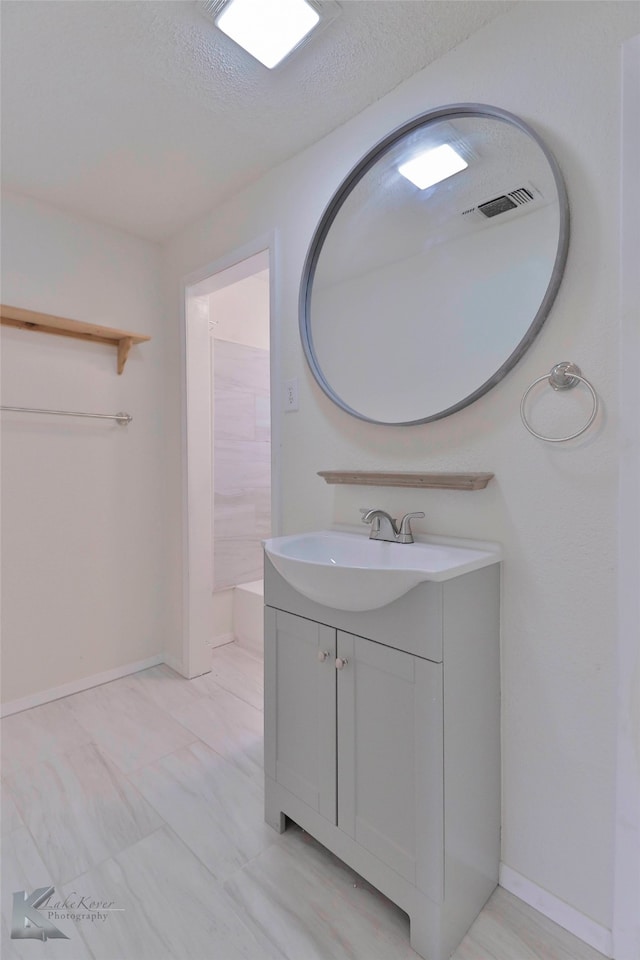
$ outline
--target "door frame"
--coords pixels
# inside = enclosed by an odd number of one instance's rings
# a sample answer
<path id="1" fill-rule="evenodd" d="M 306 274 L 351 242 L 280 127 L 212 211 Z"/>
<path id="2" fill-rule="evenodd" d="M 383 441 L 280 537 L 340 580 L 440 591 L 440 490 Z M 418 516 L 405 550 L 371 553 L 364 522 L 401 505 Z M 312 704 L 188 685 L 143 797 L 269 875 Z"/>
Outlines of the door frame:
<path id="1" fill-rule="evenodd" d="M 640 195 L 637 191 L 637 158 L 640 152 L 640 34 L 622 44 L 622 90 L 620 266 L 619 443 L 618 635 L 617 654 L 617 752 L 615 821 L 613 924 L 612 935 L 614 960 L 637 960 L 640 956 L 640 736 L 638 729 L 640 702 L 640 655 L 637 638 L 640 615 L 640 437 L 640 334 L 639 329 L 640 277 L 637 267 L 637 258 L 640 247 Z"/>
<path id="2" fill-rule="evenodd" d="M 268 252 L 269 278 L 271 413 L 271 513 L 272 535 L 278 535 L 281 529 L 280 464 L 281 431 L 279 394 L 281 343 L 279 324 L 278 243 L 275 229 L 182 277 L 180 305 L 182 396 L 182 545 L 182 639 L 181 662 L 175 665 L 183 676 L 192 678 L 211 671 L 210 648 L 207 644 L 213 633 L 213 557 L 212 543 L 213 517 L 213 446 L 212 381 L 209 340 L 209 324 L 189 316 L 187 305 L 193 287 L 212 277 L 225 271 L 262 252 Z"/>

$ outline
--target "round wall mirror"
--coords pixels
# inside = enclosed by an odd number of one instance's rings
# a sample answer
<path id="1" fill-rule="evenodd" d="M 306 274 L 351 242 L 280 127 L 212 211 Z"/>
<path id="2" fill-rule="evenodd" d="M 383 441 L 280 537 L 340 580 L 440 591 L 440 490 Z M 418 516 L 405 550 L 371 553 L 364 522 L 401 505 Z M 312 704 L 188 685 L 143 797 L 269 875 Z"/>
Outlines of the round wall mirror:
<path id="1" fill-rule="evenodd" d="M 394 131 L 365 156 L 340 186 L 317 227 L 305 264 L 300 297 L 300 329 L 306 357 L 318 384 L 337 405 L 356 417 L 376 423 L 409 425 L 444 418 L 476 400 L 502 379 L 526 351 L 543 324 L 560 285 L 568 248 L 569 216 L 566 191 L 557 163 L 537 134 L 520 119 L 495 107 L 462 103 L 430 111 Z"/>

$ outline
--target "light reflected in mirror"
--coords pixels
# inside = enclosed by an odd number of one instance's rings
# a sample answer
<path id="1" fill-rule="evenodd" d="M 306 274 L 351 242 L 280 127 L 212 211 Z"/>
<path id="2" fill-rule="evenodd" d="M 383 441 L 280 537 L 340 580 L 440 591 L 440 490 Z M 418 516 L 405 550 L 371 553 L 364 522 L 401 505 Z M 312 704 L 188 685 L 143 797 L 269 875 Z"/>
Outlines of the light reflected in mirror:
<path id="1" fill-rule="evenodd" d="M 438 419 L 466 406 L 496 384 L 523 354 L 543 324 L 560 282 L 568 241 L 568 212 L 565 190 L 557 165 L 538 137 L 518 119 L 495 108 L 464 105 L 432 112 L 390 136 L 360 163 L 343 184 L 321 221 L 309 253 L 301 293 L 301 332 L 307 358 L 316 379 L 334 402 L 358 417 L 376 422 L 406 424 Z M 428 153 L 433 157 L 448 151 L 456 166 L 434 174 L 431 168 L 421 175 L 433 185 L 417 187 L 405 166 Z"/>

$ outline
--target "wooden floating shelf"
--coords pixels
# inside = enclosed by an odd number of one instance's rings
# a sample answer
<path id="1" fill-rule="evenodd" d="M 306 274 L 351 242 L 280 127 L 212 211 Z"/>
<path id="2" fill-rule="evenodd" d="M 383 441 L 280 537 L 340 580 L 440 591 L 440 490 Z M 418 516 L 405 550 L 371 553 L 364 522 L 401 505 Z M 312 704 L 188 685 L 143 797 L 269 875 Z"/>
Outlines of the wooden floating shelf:
<path id="1" fill-rule="evenodd" d="M 431 489 L 474 490 L 484 489 L 493 477 L 494 473 L 420 473 L 398 472 L 321 471 L 317 474 L 324 478 L 327 484 L 345 484 L 404 487 Z"/>
<path id="2" fill-rule="evenodd" d="M 126 331 L 46 314 L 12 306 L 0 305 L 0 323 L 6 325 L 34 331 L 86 340 L 94 342 L 110 344 L 117 347 L 117 373 L 122 373 L 131 348 L 134 344 L 150 341 L 151 337 Z"/>

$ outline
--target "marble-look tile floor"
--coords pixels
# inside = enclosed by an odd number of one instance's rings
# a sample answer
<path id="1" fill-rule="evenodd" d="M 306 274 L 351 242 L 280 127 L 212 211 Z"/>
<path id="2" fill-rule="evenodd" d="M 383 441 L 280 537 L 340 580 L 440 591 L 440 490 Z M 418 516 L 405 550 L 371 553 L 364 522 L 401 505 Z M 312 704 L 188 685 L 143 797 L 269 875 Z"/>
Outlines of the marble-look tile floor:
<path id="1" fill-rule="evenodd" d="M 281 836 L 264 824 L 262 774 L 262 663 L 235 643 L 213 650 L 213 670 L 209 675 L 188 682 L 162 665 L 2 720 L 2 957 L 77 960 L 386 960 L 418 960 L 410 947 L 408 917 L 294 824 Z M 500 888 L 496 890 L 452 960 L 603 960 L 601 955 Z M 74 903 L 80 897 L 111 903 L 99 919 L 60 919 L 51 919 L 68 939 L 30 940 L 11 939 L 12 892 L 53 885 L 57 901 Z"/>

